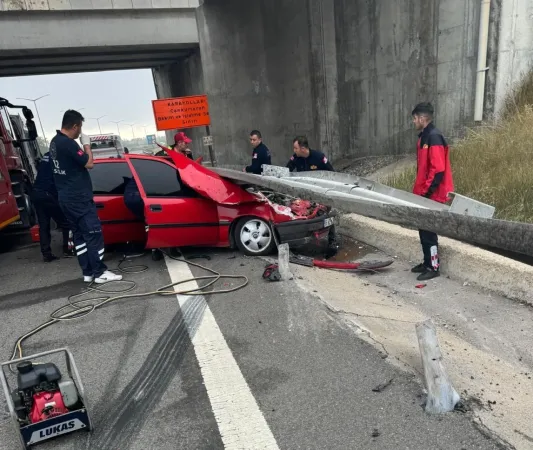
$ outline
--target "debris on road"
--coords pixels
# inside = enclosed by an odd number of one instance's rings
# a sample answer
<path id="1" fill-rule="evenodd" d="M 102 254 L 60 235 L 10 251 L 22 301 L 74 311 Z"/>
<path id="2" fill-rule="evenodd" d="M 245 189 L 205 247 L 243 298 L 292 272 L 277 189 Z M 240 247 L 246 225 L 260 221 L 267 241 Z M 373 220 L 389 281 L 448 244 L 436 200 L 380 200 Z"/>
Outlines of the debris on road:
<path id="1" fill-rule="evenodd" d="M 279 266 L 276 264 L 267 264 L 264 271 L 262 276 L 264 280 L 273 281 L 281 281 L 282 277 L 279 271 Z"/>
<path id="2" fill-rule="evenodd" d="M 371 390 L 374 392 L 378 392 L 377 393 L 383 392 L 386 388 L 392 384 L 393 380 L 393 378 L 390 379 L 390 380 L 384 383 L 380 384 Z"/>

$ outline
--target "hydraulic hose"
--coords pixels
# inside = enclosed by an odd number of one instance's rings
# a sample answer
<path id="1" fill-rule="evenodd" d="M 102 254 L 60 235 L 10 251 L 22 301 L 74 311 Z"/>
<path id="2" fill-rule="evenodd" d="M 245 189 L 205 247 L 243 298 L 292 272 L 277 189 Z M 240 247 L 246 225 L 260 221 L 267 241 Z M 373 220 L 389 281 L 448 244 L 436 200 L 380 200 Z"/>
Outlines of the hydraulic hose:
<path id="1" fill-rule="evenodd" d="M 137 293 L 131 292 L 138 286 L 135 282 L 127 280 L 107 282 L 98 287 L 93 282 L 88 286 L 87 290 L 79 294 L 75 294 L 68 297 L 68 303 L 50 314 L 50 319 L 18 338 L 15 343 L 10 361 L 19 358 L 23 357 L 23 342 L 35 335 L 44 329 L 60 322 L 78 320 L 115 301 L 120 300 L 147 297 L 155 295 L 167 296 L 186 295 L 210 295 L 234 292 L 241 289 L 247 285 L 249 281 L 245 275 L 226 275 L 197 263 L 192 262 L 183 258 L 175 257 L 161 250 L 168 258 L 197 267 L 211 274 L 204 276 L 194 277 L 165 285 L 153 291 Z M 125 274 L 138 274 L 149 270 L 147 265 L 134 265 L 123 268 L 123 263 L 137 257 L 143 256 L 144 252 L 138 255 L 124 256 L 119 263 L 116 270 Z M 238 279 L 243 281 L 239 285 L 226 289 L 206 290 L 222 279 Z M 177 290 L 174 287 L 193 281 L 202 281 L 203 285 L 196 288 Z M 123 289 L 113 290 L 101 288 L 112 283 L 126 285 Z M 91 293 L 105 294 L 104 295 L 80 300 L 73 300 Z"/>

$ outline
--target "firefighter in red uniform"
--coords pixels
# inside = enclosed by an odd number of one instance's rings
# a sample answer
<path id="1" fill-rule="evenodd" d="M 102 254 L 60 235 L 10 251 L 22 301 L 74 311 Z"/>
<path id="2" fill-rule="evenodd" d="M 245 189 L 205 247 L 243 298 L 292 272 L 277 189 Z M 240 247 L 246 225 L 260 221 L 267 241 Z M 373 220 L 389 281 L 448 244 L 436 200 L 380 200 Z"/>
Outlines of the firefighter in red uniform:
<path id="1" fill-rule="evenodd" d="M 434 107 L 429 103 L 419 103 L 412 112 L 414 126 L 420 132 L 417 147 L 417 174 L 413 189 L 413 193 L 441 203 L 446 203 L 449 199 L 449 193 L 453 192 L 454 188 L 449 153 L 449 147 L 442 133 L 433 124 Z M 428 280 L 439 276 L 440 261 L 438 251 L 438 237 L 436 233 L 425 230 L 419 230 L 420 239 L 424 258 L 424 262 L 412 268 L 412 272 L 421 274 L 416 278 L 420 281 Z"/>

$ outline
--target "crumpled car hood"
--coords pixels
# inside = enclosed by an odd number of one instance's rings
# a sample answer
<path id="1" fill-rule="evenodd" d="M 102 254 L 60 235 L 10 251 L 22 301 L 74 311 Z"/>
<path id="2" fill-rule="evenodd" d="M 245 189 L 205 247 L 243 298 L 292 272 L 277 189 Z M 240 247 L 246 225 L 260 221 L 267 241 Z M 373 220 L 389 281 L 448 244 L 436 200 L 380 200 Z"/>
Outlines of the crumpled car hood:
<path id="1" fill-rule="evenodd" d="M 207 197 L 220 204 L 231 205 L 253 202 L 257 203 L 261 200 L 256 196 L 246 191 L 239 186 L 223 178 L 214 172 L 174 150 L 166 149 L 167 153 L 172 159 L 179 171 L 182 182 L 203 196 Z"/>

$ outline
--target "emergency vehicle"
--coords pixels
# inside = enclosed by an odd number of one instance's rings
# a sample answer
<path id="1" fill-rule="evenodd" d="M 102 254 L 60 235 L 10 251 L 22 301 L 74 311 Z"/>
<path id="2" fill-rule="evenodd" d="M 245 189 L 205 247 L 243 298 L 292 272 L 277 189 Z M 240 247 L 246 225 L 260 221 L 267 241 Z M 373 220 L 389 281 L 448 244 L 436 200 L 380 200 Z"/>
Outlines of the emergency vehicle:
<path id="1" fill-rule="evenodd" d="M 4 98 L 0 97 L 0 231 L 21 230 L 27 230 L 36 223 L 36 215 L 30 197 L 32 185 L 37 173 L 37 163 L 42 154 L 37 143 L 37 132 L 32 111 L 25 106 L 14 105 Z M 25 120 L 18 114 L 15 114 L 15 110 L 21 110 Z"/>
<path id="2" fill-rule="evenodd" d="M 124 147 L 120 136 L 116 134 L 108 134 L 104 135 L 90 135 L 90 144 L 94 159 L 109 158 L 122 158 L 124 154 Z"/>

